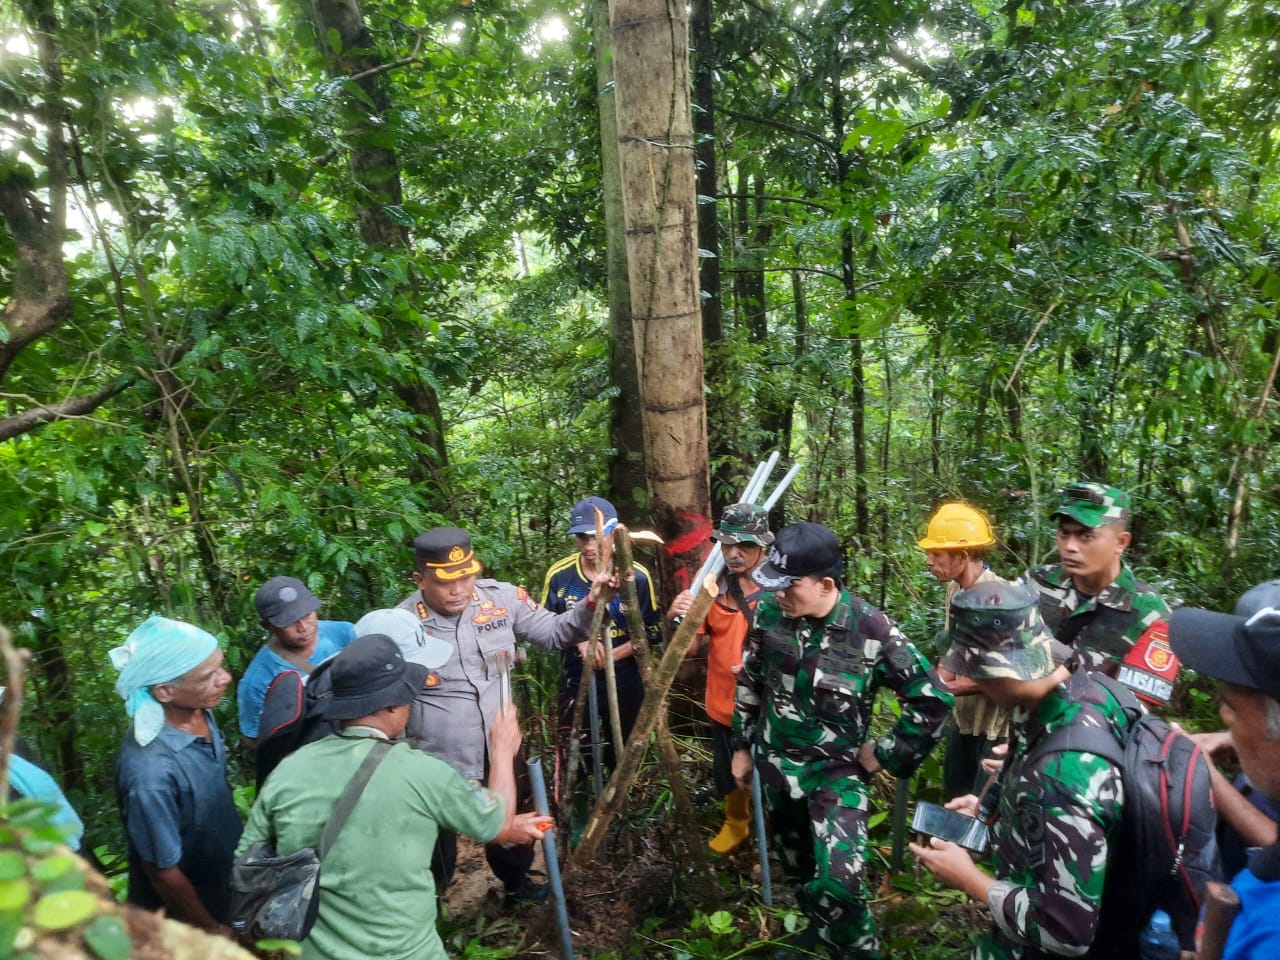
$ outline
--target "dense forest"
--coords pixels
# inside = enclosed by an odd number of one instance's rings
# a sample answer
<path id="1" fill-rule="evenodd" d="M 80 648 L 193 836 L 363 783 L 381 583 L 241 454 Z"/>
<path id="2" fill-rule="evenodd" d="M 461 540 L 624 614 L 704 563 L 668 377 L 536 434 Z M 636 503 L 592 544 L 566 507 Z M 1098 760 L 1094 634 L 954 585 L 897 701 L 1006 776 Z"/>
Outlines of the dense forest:
<path id="1" fill-rule="evenodd" d="M 771 450 L 803 468 L 773 520 L 819 519 L 842 537 L 852 586 L 923 641 L 941 624 L 941 597 L 914 542 L 939 499 L 963 497 L 993 515 L 1002 543 L 993 565 L 1012 576 L 1054 549 L 1047 508 L 1060 485 L 1081 476 L 1123 486 L 1135 496 L 1133 566 L 1172 602 L 1225 606 L 1248 585 L 1277 573 L 1280 518 L 1275 381 L 1280 360 L 1280 203 L 1274 154 L 1280 115 L 1280 12 L 1259 0 L 956 0 L 693 3 L 672 55 L 687 64 L 689 137 L 664 149 L 696 189 L 697 314 L 680 325 L 693 354 L 634 338 L 621 203 L 646 186 L 618 142 L 626 80 L 613 78 L 619 1 L 571 5 L 540 0 L 97 0 L 0 0 L 0 560 L 0 619 L 33 654 L 23 732 L 55 769 L 105 859 L 121 854 L 110 767 L 125 722 L 105 653 L 151 612 L 192 620 L 220 636 L 235 676 L 261 642 L 252 591 L 273 574 L 299 575 L 327 602 L 322 616 L 350 619 L 408 594 L 412 535 L 443 521 L 469 527 L 492 574 L 537 588 L 550 561 L 569 552 L 568 508 L 590 492 L 611 497 L 634 528 L 673 529 L 652 498 L 671 465 L 647 463 L 638 367 L 705 398 L 705 441 L 681 450 L 709 523 Z M 523 695 L 537 715 L 555 667 L 535 660 Z M 670 592 L 688 558 L 648 555 Z"/>

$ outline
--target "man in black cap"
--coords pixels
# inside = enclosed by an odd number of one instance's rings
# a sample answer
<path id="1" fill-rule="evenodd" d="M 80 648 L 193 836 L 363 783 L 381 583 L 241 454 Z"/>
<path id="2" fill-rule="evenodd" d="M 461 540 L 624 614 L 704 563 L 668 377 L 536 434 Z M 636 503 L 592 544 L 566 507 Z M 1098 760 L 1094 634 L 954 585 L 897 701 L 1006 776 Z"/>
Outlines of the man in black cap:
<path id="1" fill-rule="evenodd" d="M 237 701 L 241 734 L 246 745 L 253 749 L 259 733 L 259 721 L 267 691 L 274 679 L 285 670 L 295 670 L 306 676 L 317 666 L 351 643 L 356 636 L 353 624 L 345 621 L 319 620 L 317 615 L 322 603 L 300 579 L 287 576 L 276 576 L 264 583 L 255 594 L 255 606 L 268 638 L 255 655 L 237 686 Z"/>
<path id="2" fill-rule="evenodd" d="M 1215 764 L 1210 767 L 1214 804 L 1218 812 L 1218 837 L 1225 875 L 1230 878 L 1245 867 L 1249 850 L 1255 847 L 1270 846 L 1277 841 L 1277 818 L 1280 813 L 1278 804 L 1255 786 L 1243 770 L 1233 779 L 1228 779 Z M 1237 599 L 1233 612 L 1237 616 L 1247 619 L 1266 607 L 1280 608 L 1280 580 L 1271 580 L 1255 585 Z M 1230 730 L 1188 734 L 1215 762 L 1224 758 L 1237 760 Z"/>
<path id="3" fill-rule="evenodd" d="M 750 833 L 750 789 L 737 784 L 731 769 L 734 740 L 732 726 L 737 674 L 742 665 L 744 644 L 762 589 L 752 578 L 752 573 L 765 560 L 765 548 L 775 540 L 768 527 L 768 512 L 756 504 L 743 502 L 726 506 L 711 538 L 720 544 L 725 568 L 718 578 L 719 591 L 700 631 L 699 641 L 706 640 L 707 669 L 705 705 L 711 725 L 713 783 L 724 802 L 725 822 L 708 846 L 715 852 L 726 856 L 739 846 Z M 684 589 L 675 597 L 666 615 L 672 620 L 686 615 L 694 600 L 693 592 Z"/>
<path id="4" fill-rule="evenodd" d="M 457 527 L 438 527 L 420 534 L 413 542 L 415 561 L 414 579 L 419 589 L 398 606 L 415 612 L 429 634 L 454 646 L 453 656 L 437 671 L 439 682 L 422 701 L 408 732 L 424 750 L 448 762 L 466 778 L 480 782 L 499 760 L 486 749 L 486 735 L 500 707 L 504 689 L 509 691 L 508 674 L 515 661 L 515 643 L 518 638 L 551 650 L 561 650 L 586 639 L 596 603 L 608 603 L 616 593 L 616 585 L 607 571 L 594 574 L 586 601 L 557 616 L 544 608 L 522 587 L 478 576 L 482 569 L 467 531 Z M 546 885 L 532 882 L 527 874 L 535 856 L 532 843 L 507 847 L 489 843 L 485 854 L 491 869 L 503 883 L 509 901 L 538 901 L 546 898 Z M 455 837 L 446 830 L 440 835 L 441 880 L 446 883 L 453 870 Z"/>
<path id="5" fill-rule="evenodd" d="M 515 817 L 514 759 L 522 741 L 514 709 L 508 707 L 491 718 L 488 743 L 494 762 L 488 789 L 469 783 L 445 762 L 407 746 L 395 745 L 379 763 L 322 863 L 318 920 L 306 940 L 305 955 L 326 960 L 395 957 L 445 958 L 435 927 L 435 887 L 429 865 L 439 828 L 462 832 L 482 842 L 498 839 L 527 842 L 549 823 L 549 818 Z M 265 784 L 253 808 L 238 853 L 260 841 L 273 840 L 280 856 L 320 844 L 321 834 L 338 799 L 376 741 L 397 739 L 404 732 L 412 706 L 441 657 L 407 663 L 393 639 L 372 633 L 350 644 L 328 667 L 333 692 L 319 708 L 323 716 L 341 722 L 341 732 L 301 747 L 282 761 Z"/>
<path id="6" fill-rule="evenodd" d="M 752 579 L 771 595 L 760 600 L 745 645 L 734 710 L 735 751 L 731 768 L 741 787 L 751 784 L 752 745 L 783 866 L 810 925 L 793 945 L 846 959 L 880 957 L 878 939 L 864 884 L 871 777 L 882 768 L 897 776 L 909 776 L 939 740 L 953 700 L 925 658 L 884 614 L 843 587 L 840 544 L 832 531 L 816 523 L 797 523 L 781 529 L 769 548 L 766 562 L 754 570 Z M 879 690 L 892 690 L 901 705 L 899 718 L 882 737 L 871 736 L 871 719 Z"/>
<path id="7" fill-rule="evenodd" d="M 1280 801 L 1280 606 L 1266 605 L 1246 617 L 1184 607 L 1174 611 L 1170 621 L 1170 639 L 1175 652 L 1187 667 L 1222 681 L 1220 714 L 1230 731 L 1234 747 L 1245 773 L 1256 787 L 1273 800 Z M 1276 956 L 1280 937 L 1280 842 L 1255 851 L 1232 883 L 1241 900 L 1240 914 L 1231 928 L 1222 960 L 1270 960 Z"/>

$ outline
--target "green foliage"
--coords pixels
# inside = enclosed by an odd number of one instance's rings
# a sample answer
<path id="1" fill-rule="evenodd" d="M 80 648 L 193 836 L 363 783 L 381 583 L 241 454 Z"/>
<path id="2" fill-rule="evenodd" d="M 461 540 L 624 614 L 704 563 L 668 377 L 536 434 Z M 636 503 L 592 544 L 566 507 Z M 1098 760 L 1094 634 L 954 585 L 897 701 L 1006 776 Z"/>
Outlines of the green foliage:
<path id="1" fill-rule="evenodd" d="M 32 948 L 44 935 L 82 941 L 101 960 L 129 960 L 133 945 L 121 918 L 105 911 L 98 897 L 86 890 L 85 878 L 75 856 L 61 846 L 62 830 L 54 821 L 55 807 L 32 800 L 22 800 L 6 805 L 0 813 L 0 956 Z"/>
<path id="2" fill-rule="evenodd" d="M 215 631 L 237 676 L 263 639 L 250 598 L 275 573 L 299 574 L 325 600 L 324 616 L 350 619 L 407 594 L 411 536 L 445 520 L 470 527 L 491 573 L 538 588 L 548 563 L 569 551 L 564 511 L 583 494 L 606 490 L 615 400 L 605 310 L 597 96 L 587 11 L 549 3 L 365 2 L 370 50 L 345 49 L 334 31 L 317 31 L 310 6 L 52 0 L 47 25 L 30 22 L 31 4 L 0 8 L 0 185 L 35 190 L 42 211 L 57 200 L 42 109 L 58 109 L 69 143 L 68 317 L 0 373 L 10 415 L 122 380 L 129 386 L 94 409 L 0 444 L 0 617 L 35 655 L 24 730 L 55 763 L 100 855 L 120 865 L 110 762 L 126 723 L 105 655 L 149 612 L 189 618 Z M 774 519 L 819 518 L 844 538 L 850 583 L 922 642 L 941 626 L 941 591 L 925 573 L 916 539 L 934 502 L 961 496 L 989 510 L 1002 540 L 991 565 L 1010 575 L 1053 554 L 1047 507 L 1057 485 L 1083 475 L 1127 486 L 1138 501 L 1130 561 L 1171 599 L 1224 607 L 1250 583 L 1274 574 L 1280 519 L 1273 464 L 1277 314 L 1275 9 L 1261 2 L 1001 5 L 945 2 L 715 6 L 709 60 L 716 79 L 713 119 L 724 336 L 705 345 L 717 504 L 735 499 L 751 465 L 776 446 L 805 469 Z M 533 742 L 550 743 L 558 657 L 535 653 L 518 689 Z M 363 149 L 383 150 L 400 196 L 375 202 L 352 159 Z M 0 302 L 22 293 L 13 220 L 2 215 Z M 326 55 L 379 60 L 376 85 L 332 76 Z M 1212 722 L 1211 693 L 1190 688 L 1192 718 Z M 40 61 L 38 39 L 52 43 L 62 74 L 55 84 Z M 365 229 L 374 212 L 404 239 L 384 244 Z M 933 758 L 914 779 L 923 797 L 941 780 Z M 731 935 L 704 923 L 689 941 Z"/>

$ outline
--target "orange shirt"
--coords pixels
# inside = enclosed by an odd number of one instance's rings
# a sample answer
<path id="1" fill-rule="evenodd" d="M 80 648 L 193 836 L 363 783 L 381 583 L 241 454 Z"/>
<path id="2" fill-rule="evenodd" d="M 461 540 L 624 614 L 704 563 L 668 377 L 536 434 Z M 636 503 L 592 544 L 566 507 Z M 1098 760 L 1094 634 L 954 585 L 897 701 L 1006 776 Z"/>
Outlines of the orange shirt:
<path id="1" fill-rule="evenodd" d="M 723 586 L 712 606 L 703 625 L 703 632 L 709 636 L 708 664 L 706 691 L 706 712 L 711 719 L 727 726 L 732 726 L 736 681 L 736 675 L 731 668 L 741 665 L 743 645 L 750 626 L 750 614 L 744 615 L 735 608 L 731 597 Z M 759 589 L 745 596 L 750 611 L 754 611 L 760 593 Z"/>

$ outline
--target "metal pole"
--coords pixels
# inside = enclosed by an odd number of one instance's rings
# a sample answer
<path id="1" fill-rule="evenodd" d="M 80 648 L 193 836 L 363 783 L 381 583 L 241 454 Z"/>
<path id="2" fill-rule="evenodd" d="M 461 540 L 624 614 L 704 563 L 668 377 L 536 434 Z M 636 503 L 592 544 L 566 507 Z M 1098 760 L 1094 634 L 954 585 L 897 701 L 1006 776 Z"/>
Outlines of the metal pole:
<path id="1" fill-rule="evenodd" d="M 561 940 L 561 960 L 574 960 L 575 954 L 558 860 L 555 830 L 552 826 L 543 835 L 544 860 L 549 884 L 556 904 L 557 922 Z M 549 806 L 540 758 L 530 757 L 527 761 L 535 809 L 541 815 L 549 815 Z"/>
<path id="2" fill-rule="evenodd" d="M 794 464 L 784 476 L 766 500 L 761 506 L 766 511 L 771 510 L 789 486 L 802 467 L 800 464 Z"/>
<path id="3" fill-rule="evenodd" d="M 773 907 L 773 902 L 763 804 L 761 783 L 758 770 L 753 767 L 751 788 L 752 796 L 753 814 L 761 873 L 761 895 L 765 907 Z"/>
<path id="4" fill-rule="evenodd" d="M 892 873 L 896 873 L 901 870 L 906 846 L 907 811 L 910 794 L 910 776 L 901 776 L 896 779 L 892 824 L 892 848 L 890 868 Z"/>
<path id="5" fill-rule="evenodd" d="M 589 732 L 591 739 L 591 752 L 593 768 L 593 783 L 595 799 L 598 800 L 603 790 L 603 779 L 602 775 L 603 755 L 599 711 L 598 694 L 593 674 L 588 685 Z"/>

